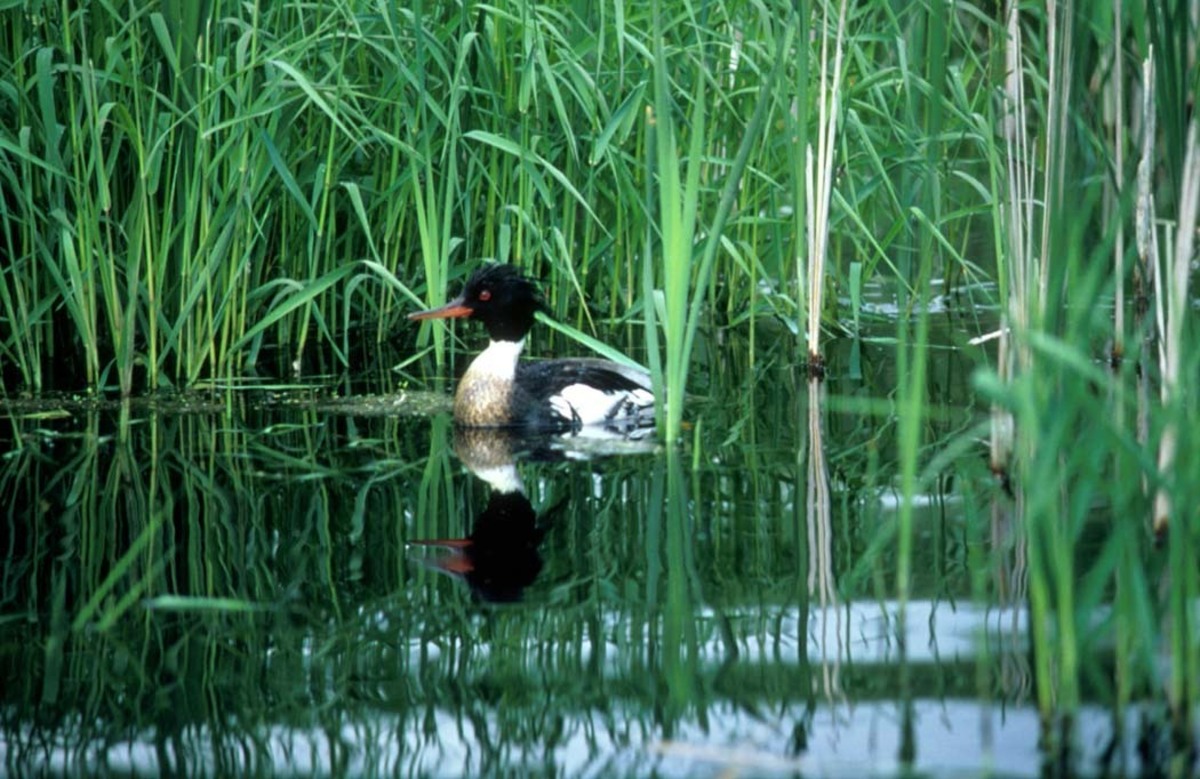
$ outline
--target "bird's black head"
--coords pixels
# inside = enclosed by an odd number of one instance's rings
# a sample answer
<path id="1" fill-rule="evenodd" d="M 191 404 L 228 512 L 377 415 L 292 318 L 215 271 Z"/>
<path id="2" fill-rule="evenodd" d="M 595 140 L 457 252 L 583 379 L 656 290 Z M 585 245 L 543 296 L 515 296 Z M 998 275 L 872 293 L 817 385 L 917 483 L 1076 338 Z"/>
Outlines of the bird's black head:
<path id="1" fill-rule="evenodd" d="M 546 308 L 536 284 L 510 264 L 494 264 L 482 267 L 471 276 L 459 297 L 439 308 L 412 314 L 408 318 L 418 320 L 438 318 L 468 317 L 479 321 L 485 326 L 493 340 L 520 341 L 533 326 L 535 313 Z"/>

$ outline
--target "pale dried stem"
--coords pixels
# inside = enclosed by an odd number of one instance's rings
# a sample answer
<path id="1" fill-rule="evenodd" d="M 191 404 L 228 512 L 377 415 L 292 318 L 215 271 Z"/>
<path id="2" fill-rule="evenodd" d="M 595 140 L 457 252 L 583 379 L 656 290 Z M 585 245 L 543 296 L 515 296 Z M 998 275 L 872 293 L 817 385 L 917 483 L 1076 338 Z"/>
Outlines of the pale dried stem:
<path id="1" fill-rule="evenodd" d="M 1197 125 L 1194 119 L 1189 127 L 1181 189 L 1179 213 L 1171 261 L 1160 298 L 1159 310 L 1166 309 L 1165 320 L 1159 316 L 1161 339 L 1160 355 L 1162 378 L 1162 404 L 1168 410 L 1180 392 L 1181 367 L 1183 350 L 1184 320 L 1188 308 L 1187 291 L 1191 259 L 1193 255 L 1200 205 L 1200 145 L 1197 138 Z M 1169 413 L 1159 443 L 1158 469 L 1161 476 L 1168 481 L 1175 465 L 1175 457 L 1179 432 L 1176 416 Z M 1160 487 L 1155 498 L 1153 525 L 1156 534 L 1166 530 L 1173 509 L 1169 492 L 1165 487 Z"/>
<path id="2" fill-rule="evenodd" d="M 808 281 L 809 301 L 807 342 L 810 359 L 820 360 L 820 319 L 823 306 L 823 284 L 829 229 L 829 213 L 834 175 L 833 159 L 839 109 L 847 0 L 842 0 L 839 6 L 839 16 L 834 43 L 832 74 L 829 65 L 829 24 L 823 24 L 820 67 L 820 87 L 818 97 L 818 133 L 815 159 L 811 145 L 806 151 L 806 204 L 808 251 Z"/>
<path id="3" fill-rule="evenodd" d="M 1024 301 L 1028 298 L 1025 270 L 1030 249 L 1027 226 L 1032 220 L 1031 182 L 1027 178 L 1030 173 L 1022 64 L 1023 60 L 1019 5 L 1011 0 L 1006 9 L 1005 84 L 1005 99 L 1001 121 L 1006 153 L 1008 197 L 1003 210 L 1009 245 L 1008 268 L 1009 297 L 999 333 L 998 368 L 1001 381 L 1010 382 L 1015 372 L 1015 361 L 1010 342 L 1013 325 L 1022 330 L 1027 326 Z M 990 447 L 991 467 L 997 472 L 1006 471 L 1012 449 L 1013 421 L 1010 412 L 993 406 Z"/>

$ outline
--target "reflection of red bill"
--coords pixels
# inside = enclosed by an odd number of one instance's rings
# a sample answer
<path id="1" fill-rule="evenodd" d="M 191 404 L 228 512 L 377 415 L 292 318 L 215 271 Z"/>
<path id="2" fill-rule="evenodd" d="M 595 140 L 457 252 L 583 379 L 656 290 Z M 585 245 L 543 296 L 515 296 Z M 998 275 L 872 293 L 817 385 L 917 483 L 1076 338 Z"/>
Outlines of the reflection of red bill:
<path id="1" fill-rule="evenodd" d="M 409 546 L 418 546 L 435 547 L 452 550 L 451 554 L 437 558 L 420 560 L 421 564 L 428 568 L 451 574 L 465 575 L 475 570 L 475 565 L 466 552 L 474 543 L 471 539 L 439 539 L 410 541 Z"/>

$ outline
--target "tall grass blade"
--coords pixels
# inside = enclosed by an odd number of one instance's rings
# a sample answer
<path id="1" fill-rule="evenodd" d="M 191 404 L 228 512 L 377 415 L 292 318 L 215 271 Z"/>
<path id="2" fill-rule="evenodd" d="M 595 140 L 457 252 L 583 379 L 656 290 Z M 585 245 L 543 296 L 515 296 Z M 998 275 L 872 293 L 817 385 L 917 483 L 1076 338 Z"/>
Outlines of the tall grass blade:
<path id="1" fill-rule="evenodd" d="M 660 4 L 655 4 L 653 139 L 662 275 L 663 376 L 657 392 L 666 397 L 663 433 L 669 443 L 678 439 L 682 425 L 682 410 L 696 334 L 702 315 L 706 292 L 721 242 L 723 230 L 740 188 L 749 156 L 763 129 L 772 99 L 774 86 L 782 70 L 782 53 L 793 32 L 790 22 L 781 26 L 775 46 L 776 56 L 769 76 L 762 84 L 754 112 L 745 129 L 735 157 L 728 168 L 722 194 L 712 218 L 707 225 L 698 268 L 695 263 L 704 152 L 708 141 L 707 81 L 703 73 L 695 74 L 688 126 L 689 138 L 686 176 L 678 155 L 673 104 L 669 97 L 669 70 L 665 51 Z M 643 308 L 649 309 L 660 288 L 653 286 L 654 274 L 647 270 Z M 656 341 L 655 317 L 647 316 L 647 339 Z M 652 369 L 658 359 L 656 346 L 650 354 Z M 647 254 L 643 262 L 650 263 L 652 255 Z"/>

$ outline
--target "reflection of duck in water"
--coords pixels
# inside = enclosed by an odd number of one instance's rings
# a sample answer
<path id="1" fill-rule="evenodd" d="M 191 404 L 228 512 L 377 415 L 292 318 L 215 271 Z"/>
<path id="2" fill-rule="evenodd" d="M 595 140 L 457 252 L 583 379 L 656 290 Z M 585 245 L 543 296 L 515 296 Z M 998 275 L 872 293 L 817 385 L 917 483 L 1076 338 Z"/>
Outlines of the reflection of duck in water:
<path id="1" fill-rule="evenodd" d="M 476 517 L 474 530 L 468 538 L 417 541 L 413 544 L 444 547 L 452 553 L 426 562 L 432 567 L 463 578 L 477 597 L 488 602 L 510 602 L 519 600 L 525 588 L 533 582 L 542 568 L 543 562 L 538 549 L 546 529 L 537 525 L 537 517 L 528 498 L 521 492 L 501 492 L 494 489 L 484 511 Z"/>
<path id="2" fill-rule="evenodd" d="M 524 589 L 535 580 L 544 565 L 538 549 L 547 528 L 538 524 L 538 517 L 526 495 L 513 458 L 513 445 L 522 442 L 503 430 L 458 429 L 455 434 L 455 451 L 470 470 L 491 485 L 492 491 L 485 509 L 476 518 L 473 530 L 467 538 L 415 541 L 411 544 L 449 549 L 451 554 L 425 561 L 429 566 L 464 579 L 478 598 L 491 602 L 512 602 L 520 599 Z"/>
<path id="3" fill-rule="evenodd" d="M 487 265 L 476 272 L 466 284 L 462 294 L 444 306 L 412 314 L 410 320 L 468 317 L 481 321 L 491 337 L 488 347 L 471 363 L 455 391 L 454 420 L 460 426 L 495 428 L 499 427 L 538 431 L 578 431 L 592 425 L 629 430 L 654 425 L 654 398 L 648 373 L 604 359 L 572 358 L 520 363 L 519 358 L 525 338 L 534 323 L 536 312 L 545 308 L 535 284 L 510 265 Z"/>

